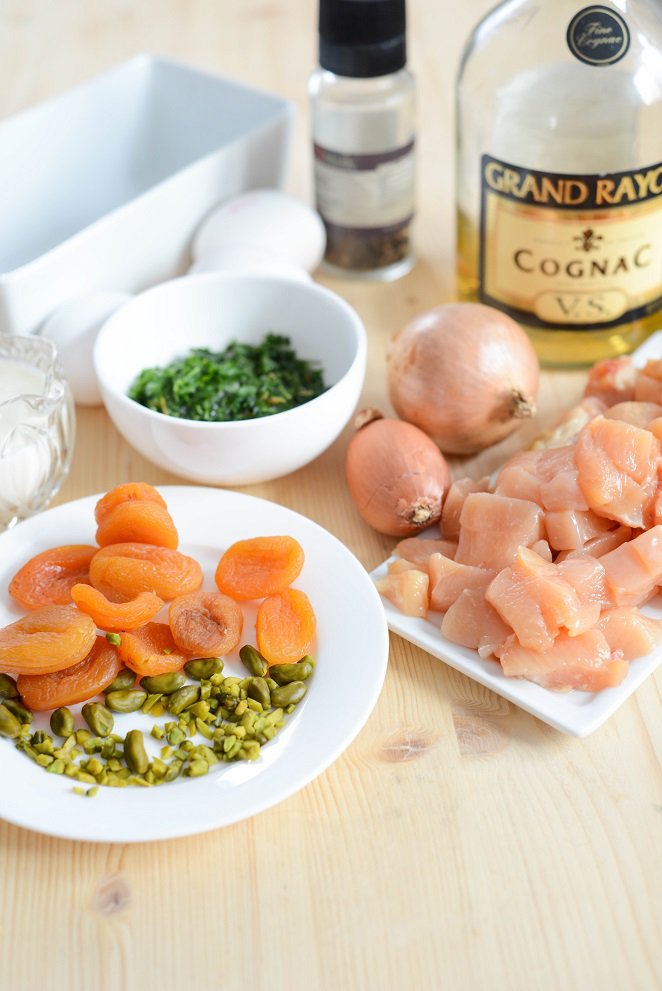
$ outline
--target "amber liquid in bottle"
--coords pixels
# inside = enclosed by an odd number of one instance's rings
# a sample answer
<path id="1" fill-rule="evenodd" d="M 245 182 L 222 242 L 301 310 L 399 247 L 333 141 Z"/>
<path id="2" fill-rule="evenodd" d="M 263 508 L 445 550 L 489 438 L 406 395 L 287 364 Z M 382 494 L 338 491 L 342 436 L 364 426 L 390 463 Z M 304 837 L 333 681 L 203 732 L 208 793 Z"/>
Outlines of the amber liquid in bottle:
<path id="1" fill-rule="evenodd" d="M 631 352 L 653 332 L 662 329 L 662 315 L 657 311 L 651 314 L 606 330 L 583 331 L 561 326 L 550 329 L 544 329 L 529 325 L 522 318 L 517 319 L 529 335 L 541 363 L 546 367 L 586 367 L 604 358 L 620 356 Z M 479 256 L 479 229 L 461 211 L 457 212 L 457 254 L 458 258 L 457 279 L 458 295 L 461 300 L 471 302 L 480 301 Z"/>
<path id="2" fill-rule="evenodd" d="M 479 300 L 504 310 L 525 326 L 544 366 L 577 367 L 630 352 L 662 324 L 662 56 L 662 6 L 654 0 L 613 0 L 597 5 L 575 0 L 506 0 L 480 23 L 467 44 L 458 80 L 457 197 L 458 293 L 463 300 Z"/>

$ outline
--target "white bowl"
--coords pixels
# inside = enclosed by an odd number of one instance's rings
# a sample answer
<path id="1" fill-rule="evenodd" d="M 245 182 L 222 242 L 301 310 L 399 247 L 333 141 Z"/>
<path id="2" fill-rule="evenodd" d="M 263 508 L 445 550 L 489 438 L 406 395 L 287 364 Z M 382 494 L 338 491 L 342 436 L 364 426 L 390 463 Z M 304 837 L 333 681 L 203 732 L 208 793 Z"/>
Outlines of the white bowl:
<path id="1" fill-rule="evenodd" d="M 245 190 L 282 185 L 294 110 L 293 105 L 281 98 L 176 62 L 141 54 L 73 89 L 0 122 L 0 213 L 0 333 L 33 334 L 61 303 L 97 290 L 136 292 L 183 272 L 189 264 L 192 237 L 202 220 L 219 203 Z"/>
<path id="2" fill-rule="evenodd" d="M 318 457 L 338 436 L 356 408 L 365 375 L 367 344 L 365 330 L 356 312 L 336 294 L 316 284 L 281 277 L 226 273 L 197 274 L 172 280 L 138 295 L 115 312 L 104 325 L 95 344 L 94 363 L 105 407 L 118 430 L 142 455 L 163 468 L 192 481 L 222 485 L 246 485 L 265 481 L 290 473 Z M 128 398 L 127 392 L 136 375 L 146 367 L 161 366 L 195 346 L 221 350 L 232 340 L 257 344 L 270 332 L 287 336 L 299 357 L 320 363 L 328 390 L 300 407 L 266 417 L 236 422 L 212 423 L 180 419 L 155 412 Z"/>

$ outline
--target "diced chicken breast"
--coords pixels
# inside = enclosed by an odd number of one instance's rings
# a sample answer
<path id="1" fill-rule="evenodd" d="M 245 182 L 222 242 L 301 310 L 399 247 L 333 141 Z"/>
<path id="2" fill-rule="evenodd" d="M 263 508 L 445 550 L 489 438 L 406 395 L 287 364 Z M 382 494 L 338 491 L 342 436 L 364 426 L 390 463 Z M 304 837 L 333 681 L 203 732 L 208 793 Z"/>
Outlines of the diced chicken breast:
<path id="1" fill-rule="evenodd" d="M 573 638 L 562 632 L 548 649 L 538 652 L 522 646 L 514 635 L 510 637 L 500 655 L 500 660 L 504 673 L 510 677 L 524 678 L 551 690 L 563 692 L 573 690 L 594 692 L 620 684 L 627 674 L 629 663 L 619 656 L 614 657 L 606 637 L 599 629 L 591 629 Z"/>
<path id="2" fill-rule="evenodd" d="M 662 440 L 662 416 L 656 418 L 649 423 L 647 428 L 653 435 L 658 441 Z"/>
<path id="3" fill-rule="evenodd" d="M 530 472 L 535 474 L 539 462 L 543 452 L 540 450 L 527 449 L 527 450 L 518 451 L 511 455 L 501 468 L 501 471 L 510 467 L 521 467 L 525 468 Z"/>
<path id="4" fill-rule="evenodd" d="M 662 581 L 662 525 L 657 525 L 602 556 L 600 561 L 605 570 L 606 589 L 610 601 L 614 606 L 629 605 L 640 605 L 648 600 Z"/>
<path id="5" fill-rule="evenodd" d="M 635 398 L 635 382 L 637 370 L 631 358 L 626 356 L 615 358 L 605 359 L 596 363 L 588 372 L 585 390 L 585 396 L 599 398 L 608 408 L 619 403 L 630 401 Z"/>
<path id="6" fill-rule="evenodd" d="M 610 530 L 614 526 L 613 522 L 598 516 L 589 510 L 585 512 L 570 509 L 562 511 L 549 511 L 545 513 L 545 527 L 549 544 L 555 551 L 583 549 L 588 542 L 597 536 Z"/>
<path id="7" fill-rule="evenodd" d="M 394 554 L 411 562 L 424 571 L 428 571 L 428 558 L 434 553 L 440 553 L 449 558 L 453 558 L 458 545 L 454 542 L 438 539 L 410 537 L 402 540 L 395 547 Z"/>
<path id="8" fill-rule="evenodd" d="M 499 495 L 522 499 L 542 505 L 540 494 L 541 483 L 536 470 L 541 455 L 541 451 L 525 451 L 514 455 L 506 462 L 497 475 L 494 491 Z"/>
<path id="9" fill-rule="evenodd" d="M 514 465 L 502 469 L 497 478 L 494 492 L 503 496 L 527 500 L 542 505 L 540 493 L 541 485 L 539 478 L 524 466 Z"/>
<path id="10" fill-rule="evenodd" d="M 631 528 L 622 525 L 605 532 L 588 541 L 582 549 L 560 553 L 556 559 L 557 564 L 563 560 L 587 554 L 595 558 L 600 558 L 605 554 L 631 539 L 633 532 Z"/>
<path id="11" fill-rule="evenodd" d="M 523 645 L 538 650 L 547 649 L 561 630 L 566 630 L 572 636 L 578 635 L 590 628 L 597 622 L 602 606 L 606 600 L 604 569 L 600 563 L 586 555 L 561 565 L 549 563 L 530 549 L 520 548 L 511 568 L 504 569 L 489 586 L 486 593 L 486 600 L 494 606 L 501 617 L 513 630 Z"/>
<path id="12" fill-rule="evenodd" d="M 419 568 L 418 565 L 404 558 L 397 558 L 389 563 L 387 566 L 387 574 L 398 574 L 404 571 L 415 570 L 424 570 L 426 569 Z"/>
<path id="13" fill-rule="evenodd" d="M 618 419 L 644 429 L 648 428 L 652 421 L 662 416 L 662 406 L 656 403 L 646 402 L 629 401 L 616 404 L 608 409 L 604 415 L 606 419 Z"/>
<path id="14" fill-rule="evenodd" d="M 643 369 L 637 370 L 634 389 L 634 399 L 641 402 L 649 402 L 662 404 L 662 360 L 656 359 L 649 359 L 646 363 Z"/>
<path id="15" fill-rule="evenodd" d="M 558 573 L 562 579 L 568 582 L 576 591 L 580 604 L 580 613 L 576 620 L 572 636 L 585 631 L 595 625 L 600 617 L 601 611 L 608 601 L 605 571 L 603 564 L 588 554 L 584 554 L 556 565 Z"/>
<path id="16" fill-rule="evenodd" d="M 455 560 L 462 564 L 468 564 L 497 571 L 511 564 L 520 546 L 528 547 L 545 536 L 542 509 L 533 502 L 503 496 L 492 493 L 471 493 L 466 499 L 462 510 L 460 534 Z"/>
<path id="17" fill-rule="evenodd" d="M 479 589 L 465 589 L 445 613 L 441 626 L 442 635 L 452 642 L 477 651 L 482 658 L 495 657 L 495 650 L 504 643 L 512 631 L 503 621 L 494 608 L 486 601 L 484 591 Z"/>
<path id="18" fill-rule="evenodd" d="M 546 483 L 555 479 L 560 473 L 570 471 L 575 471 L 576 467 L 574 459 L 575 444 L 554 447 L 540 452 L 540 456 L 536 468 L 536 472 L 542 483 Z"/>
<path id="19" fill-rule="evenodd" d="M 545 449 L 568 445 L 574 442 L 581 429 L 596 416 L 601 415 L 605 412 L 607 405 L 599 397 L 589 396 L 561 416 L 552 429 L 543 434 L 534 444 L 535 449 Z"/>
<path id="20" fill-rule="evenodd" d="M 540 540 L 532 545 L 531 549 L 542 558 L 551 563 L 553 559 L 552 551 L 547 540 Z"/>
<path id="21" fill-rule="evenodd" d="M 603 633 L 613 654 L 617 654 L 629 661 L 647 655 L 662 642 L 662 622 L 643 615 L 636 607 L 620 607 L 604 612 L 596 626 Z"/>
<path id="22" fill-rule="evenodd" d="M 575 455 L 579 486 L 590 508 L 597 514 L 636 528 L 644 528 L 652 522 L 660 453 L 659 443 L 650 431 L 636 427 L 622 421 L 598 417 L 583 429 L 576 444 Z"/>
<path id="23" fill-rule="evenodd" d="M 416 569 L 409 569 L 394 573 L 388 574 L 384 577 L 376 580 L 375 584 L 379 593 L 394 605 L 405 615 L 415 617 L 427 617 L 428 607 L 429 575 Z"/>
<path id="24" fill-rule="evenodd" d="M 578 483 L 578 472 L 573 462 L 572 468 L 560 471 L 548 481 L 540 483 L 540 502 L 545 509 L 554 511 L 573 510 L 586 512 L 589 507 Z"/>
<path id="25" fill-rule="evenodd" d="M 501 617 L 514 631 L 521 644 L 536 650 L 544 650 L 551 646 L 565 620 L 572 625 L 572 618 L 579 610 L 579 599 L 574 589 L 558 578 L 558 568 L 526 548 L 520 548 L 511 567 L 503 569 L 487 587 L 485 598 L 494 607 Z"/>
<path id="26" fill-rule="evenodd" d="M 474 492 L 486 492 L 489 488 L 489 481 L 487 477 L 477 481 L 471 478 L 465 477 L 452 482 L 443 503 L 441 523 L 441 529 L 444 539 L 454 541 L 458 540 L 460 529 L 460 516 L 465 501 L 468 495 Z"/>
<path id="27" fill-rule="evenodd" d="M 440 554 L 433 554 L 429 560 L 429 573 L 430 577 L 429 594 L 430 608 L 436 611 L 445 612 L 455 601 L 460 595 L 464 589 L 485 589 L 495 576 L 495 571 L 467 565 L 461 564 Z"/>

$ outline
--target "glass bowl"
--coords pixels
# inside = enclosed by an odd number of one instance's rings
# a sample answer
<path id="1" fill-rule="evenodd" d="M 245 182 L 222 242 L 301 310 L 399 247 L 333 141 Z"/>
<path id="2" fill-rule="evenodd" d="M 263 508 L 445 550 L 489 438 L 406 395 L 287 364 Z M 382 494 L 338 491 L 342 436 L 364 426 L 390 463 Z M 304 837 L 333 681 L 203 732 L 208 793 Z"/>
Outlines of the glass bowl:
<path id="1" fill-rule="evenodd" d="M 75 438 L 75 414 L 72 393 L 63 375 L 55 346 L 48 339 L 0 334 L 0 530 L 7 529 L 19 521 L 41 511 L 58 491 L 70 467 Z"/>

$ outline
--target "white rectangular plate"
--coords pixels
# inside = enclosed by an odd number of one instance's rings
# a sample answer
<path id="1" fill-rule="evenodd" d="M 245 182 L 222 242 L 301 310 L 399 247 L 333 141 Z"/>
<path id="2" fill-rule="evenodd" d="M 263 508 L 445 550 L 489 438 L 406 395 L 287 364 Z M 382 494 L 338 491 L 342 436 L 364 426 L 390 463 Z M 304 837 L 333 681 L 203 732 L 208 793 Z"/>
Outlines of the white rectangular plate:
<path id="1" fill-rule="evenodd" d="M 607 720 L 657 668 L 662 660 L 662 645 L 650 654 L 631 663 L 628 675 L 619 686 L 594 693 L 575 691 L 559 693 L 548 690 L 528 681 L 506 677 L 496 661 L 482 659 L 475 651 L 455 645 L 442 636 L 440 629 L 442 614 L 430 613 L 428 619 L 411 618 L 404 615 L 382 597 L 389 629 L 560 731 L 581 737 L 591 734 Z M 659 358 L 662 348 L 662 332 L 656 332 L 633 355 L 636 364 L 643 365 L 648 358 Z M 658 596 L 641 611 L 657 619 L 662 619 L 662 597 Z M 384 576 L 393 557 L 372 572 L 371 577 L 375 580 Z"/>
<path id="2" fill-rule="evenodd" d="M 428 619 L 406 617 L 382 597 L 390 630 L 424 650 L 560 731 L 581 737 L 591 734 L 609 718 L 659 665 L 662 660 L 662 646 L 645 657 L 631 662 L 629 673 L 619 686 L 594 693 L 575 691 L 564 693 L 553 692 L 525 680 L 505 677 L 497 661 L 481 659 L 477 652 L 452 643 L 442 636 L 440 629 L 442 614 L 430 612 Z M 659 596 L 642 611 L 657 619 L 662 619 L 662 600 Z M 384 576 L 392 557 L 372 572 L 371 577 L 375 580 Z"/>

